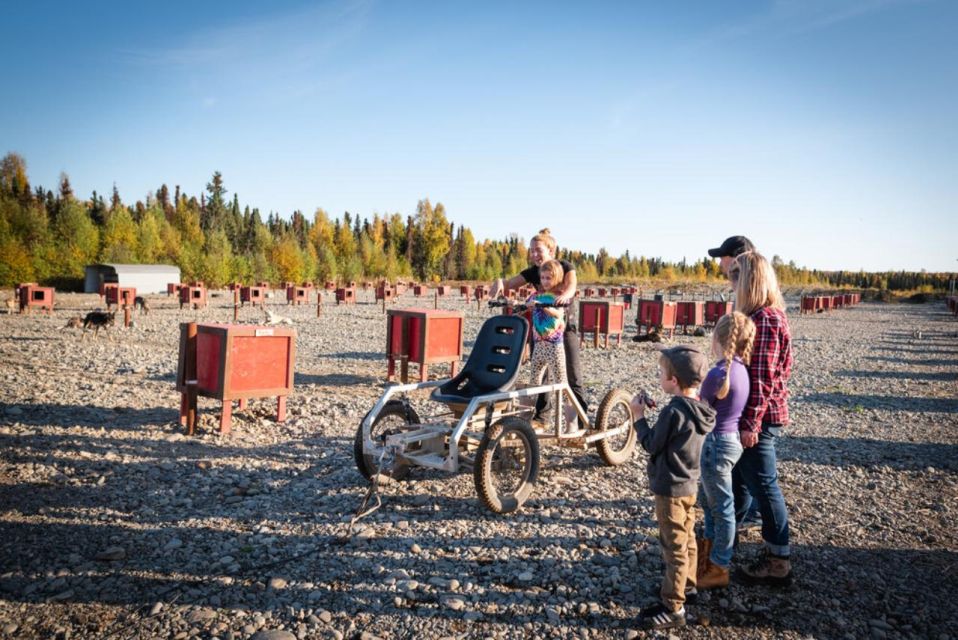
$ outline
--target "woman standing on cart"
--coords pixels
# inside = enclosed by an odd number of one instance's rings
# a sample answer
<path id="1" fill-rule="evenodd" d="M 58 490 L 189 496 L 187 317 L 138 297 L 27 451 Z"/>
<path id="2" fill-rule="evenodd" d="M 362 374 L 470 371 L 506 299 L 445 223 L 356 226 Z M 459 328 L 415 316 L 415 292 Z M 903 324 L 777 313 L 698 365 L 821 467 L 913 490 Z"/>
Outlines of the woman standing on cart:
<path id="1" fill-rule="evenodd" d="M 555 258 L 557 243 L 547 227 L 531 238 L 529 254 L 532 265 L 504 282 L 501 278 L 493 282 L 490 295 L 495 298 L 506 289 L 516 289 L 525 284 L 534 285 L 537 291 L 542 292 L 542 286 L 539 269 L 544 263 Z M 572 392 L 584 411 L 588 414 L 588 408 L 584 395 L 579 357 L 579 338 L 577 334 L 575 307 L 571 304 L 567 314 L 565 331 L 563 335 L 567 380 Z M 565 260 L 559 260 L 564 272 L 561 289 L 555 299 L 555 304 L 563 305 L 573 303 L 577 286 L 577 279 L 574 264 Z M 541 411 L 540 403 L 545 399 L 540 397 L 536 411 Z"/>

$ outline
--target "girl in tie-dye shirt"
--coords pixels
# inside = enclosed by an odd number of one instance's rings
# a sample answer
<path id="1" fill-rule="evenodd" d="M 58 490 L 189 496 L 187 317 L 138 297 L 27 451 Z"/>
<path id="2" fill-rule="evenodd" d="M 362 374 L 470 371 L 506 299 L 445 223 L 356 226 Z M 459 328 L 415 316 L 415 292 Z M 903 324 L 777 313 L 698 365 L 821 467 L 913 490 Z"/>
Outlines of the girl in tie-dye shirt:
<path id="1" fill-rule="evenodd" d="M 567 381 L 563 340 L 565 328 L 565 313 L 563 309 L 549 306 L 532 306 L 533 337 L 534 341 L 532 356 L 532 384 L 554 384 Z M 558 260 L 551 260 L 541 264 L 540 273 L 542 292 L 529 297 L 527 304 L 554 304 L 557 295 L 563 287 L 564 270 Z M 540 415 L 540 420 L 550 427 L 554 424 L 554 394 L 549 394 L 546 406 Z M 559 410 L 560 429 L 564 429 L 564 414 Z"/>

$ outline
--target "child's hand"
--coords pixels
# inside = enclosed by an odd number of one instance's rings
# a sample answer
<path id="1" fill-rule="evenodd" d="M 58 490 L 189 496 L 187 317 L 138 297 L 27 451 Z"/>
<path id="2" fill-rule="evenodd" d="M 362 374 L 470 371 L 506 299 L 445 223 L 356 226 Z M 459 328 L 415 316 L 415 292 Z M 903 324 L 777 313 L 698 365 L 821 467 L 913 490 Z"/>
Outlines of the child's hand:
<path id="1" fill-rule="evenodd" d="M 645 395 L 643 391 L 633 396 L 630 402 L 630 408 L 636 420 L 644 418 L 646 407 Z"/>

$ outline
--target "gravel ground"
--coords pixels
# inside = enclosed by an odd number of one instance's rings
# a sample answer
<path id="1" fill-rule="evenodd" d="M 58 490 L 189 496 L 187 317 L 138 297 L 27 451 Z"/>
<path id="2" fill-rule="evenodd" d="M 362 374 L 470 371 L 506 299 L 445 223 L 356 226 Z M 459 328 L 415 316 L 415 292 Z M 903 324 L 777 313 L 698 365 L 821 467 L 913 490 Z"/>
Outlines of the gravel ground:
<path id="1" fill-rule="evenodd" d="M 356 306 L 327 305 L 318 320 L 313 307 L 271 307 L 294 320 L 298 331 L 295 389 L 284 425 L 274 422 L 275 401 L 254 401 L 247 412 L 234 412 L 232 435 L 218 435 L 217 402 L 201 398 L 200 434 L 187 438 L 177 423 L 178 396 L 174 389 L 179 321 L 228 321 L 233 317 L 225 295 L 213 298 L 210 310 L 180 311 L 170 298 L 150 296 L 153 312 L 128 329 L 118 326 L 85 338 L 64 322 L 99 305 L 97 295 L 61 294 L 55 316 L 1 316 L 0 324 L 0 638 L 46 638 L 633 638 L 637 608 L 651 601 L 662 571 L 642 453 L 624 467 L 605 467 L 595 452 L 546 447 L 537 492 L 518 514 L 494 517 L 478 504 L 471 476 L 416 469 L 408 480 L 384 487 L 384 503 L 349 540 L 341 538 L 367 487 L 352 460 L 352 440 L 358 423 L 380 394 L 385 374 L 385 322 L 380 308 L 361 292 Z M 691 626 L 672 633 L 679 638 L 958 638 L 958 399 L 958 324 L 941 305 L 867 305 L 816 316 L 799 316 L 790 308 L 796 364 L 791 385 L 793 422 L 780 446 L 780 475 L 792 519 L 795 583 L 787 589 L 731 587 L 705 596 L 691 610 Z M 633 325 L 619 348 L 583 351 L 584 372 L 592 409 L 611 387 L 655 389 L 654 345 L 630 342 Z M 760 539 L 752 532 L 739 548 L 739 563 L 759 553 Z M 466 349 L 484 317 L 472 305 L 467 312 Z M 676 339 L 706 347 L 708 339 L 679 335 Z M 241 319 L 259 322 L 262 313 L 246 308 Z M 464 308 L 457 295 L 441 306 Z M 398 304 L 416 306 L 408 292 Z"/>

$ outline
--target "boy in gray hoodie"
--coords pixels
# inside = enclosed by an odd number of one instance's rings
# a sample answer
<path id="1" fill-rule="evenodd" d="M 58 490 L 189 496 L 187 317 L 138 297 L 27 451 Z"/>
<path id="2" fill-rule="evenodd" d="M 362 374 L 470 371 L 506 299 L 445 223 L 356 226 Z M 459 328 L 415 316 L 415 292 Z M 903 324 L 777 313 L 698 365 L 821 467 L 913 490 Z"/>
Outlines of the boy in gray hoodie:
<path id="1" fill-rule="evenodd" d="M 654 428 L 650 428 L 645 416 L 647 397 L 643 391 L 632 399 L 631 408 L 637 419 L 634 426 L 642 446 L 649 454 L 647 469 L 655 503 L 655 512 L 665 564 L 665 573 L 660 592 L 661 602 L 640 612 L 639 625 L 646 629 L 663 629 L 686 625 L 685 601 L 687 589 L 693 592 L 696 582 L 697 551 L 694 530 L 696 493 L 700 472 L 700 456 L 705 436 L 715 427 L 715 411 L 706 403 L 698 399 L 698 387 L 707 374 L 709 363 L 705 355 L 693 347 L 680 345 L 662 350 L 659 361 L 659 376 L 661 388 L 674 397 L 660 412 Z"/>

